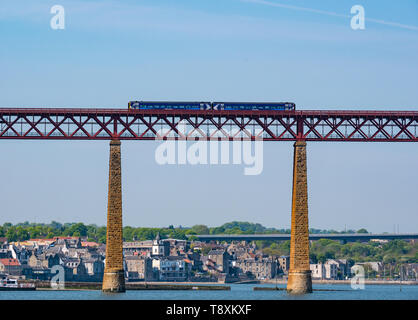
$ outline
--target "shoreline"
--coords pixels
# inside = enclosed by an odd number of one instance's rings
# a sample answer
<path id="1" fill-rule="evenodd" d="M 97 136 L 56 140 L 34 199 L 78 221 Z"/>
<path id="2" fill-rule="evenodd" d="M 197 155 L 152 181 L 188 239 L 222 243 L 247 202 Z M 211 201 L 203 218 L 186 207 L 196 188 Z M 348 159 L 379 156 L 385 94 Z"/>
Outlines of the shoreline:
<path id="1" fill-rule="evenodd" d="M 212 283 L 174 282 L 125 282 L 125 291 L 132 290 L 231 290 L 230 286 L 226 284 L 218 283 Z M 74 290 L 102 290 L 102 282 L 65 282 L 64 287 L 62 288 L 51 288 L 50 282 L 46 281 L 39 282 L 35 282 L 36 290 L 55 290 L 59 291 Z"/>
<path id="2" fill-rule="evenodd" d="M 234 282 L 230 283 L 212 282 L 158 282 L 154 281 L 146 282 L 126 282 L 126 290 L 206 290 L 222 290 L 231 290 L 230 285 L 249 284 L 257 286 L 258 285 L 274 285 L 287 286 L 287 280 L 280 279 L 282 280 L 269 280 L 245 282 Z M 43 290 L 47 291 L 52 290 L 62 291 L 91 290 L 101 290 L 103 284 L 99 282 L 66 282 L 64 288 L 60 289 L 51 288 L 49 282 L 37 282 L 35 290 Z M 418 281 L 381 280 L 368 280 L 370 279 L 364 281 L 364 285 L 382 285 L 411 286 L 418 285 Z M 312 285 L 351 285 L 351 280 L 312 280 Z M 271 287 L 257 287 L 260 289 L 253 289 L 256 290 L 263 290 Z"/>
<path id="3" fill-rule="evenodd" d="M 418 285 L 418 281 L 412 280 L 402 280 L 404 281 L 396 280 L 375 280 L 365 279 L 364 282 L 365 285 Z M 346 284 L 351 285 L 351 281 L 350 279 L 346 280 L 317 280 L 313 279 L 311 284 Z M 277 280 L 277 282 L 274 280 L 264 280 L 259 282 L 259 284 L 287 284 L 287 280 Z"/>

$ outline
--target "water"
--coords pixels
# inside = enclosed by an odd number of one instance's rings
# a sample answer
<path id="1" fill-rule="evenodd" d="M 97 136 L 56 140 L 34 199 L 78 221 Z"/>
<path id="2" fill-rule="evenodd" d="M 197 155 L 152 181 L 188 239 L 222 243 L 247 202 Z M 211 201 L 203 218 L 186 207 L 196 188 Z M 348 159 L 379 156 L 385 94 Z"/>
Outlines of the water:
<path id="1" fill-rule="evenodd" d="M 274 284 L 257 285 L 251 284 L 230 284 L 231 291 L 202 291 L 188 290 L 180 291 L 158 290 L 150 290 L 128 291 L 124 293 L 116 294 L 104 294 L 100 290 L 82 291 L 0 291 L 0 300 L 103 300 L 107 299 L 114 300 L 122 299 L 133 300 L 187 300 L 191 299 L 200 300 L 293 300 L 297 299 L 316 300 L 418 300 L 418 286 L 413 285 L 400 287 L 399 285 L 366 285 L 364 290 L 354 290 L 347 284 L 337 284 L 329 285 L 321 284 L 313 285 L 313 289 L 328 290 L 331 291 L 315 291 L 311 294 L 300 296 L 293 296 L 286 293 L 286 291 L 254 291 L 252 287 L 274 287 Z M 279 285 L 280 288 L 285 288 L 285 285 Z"/>

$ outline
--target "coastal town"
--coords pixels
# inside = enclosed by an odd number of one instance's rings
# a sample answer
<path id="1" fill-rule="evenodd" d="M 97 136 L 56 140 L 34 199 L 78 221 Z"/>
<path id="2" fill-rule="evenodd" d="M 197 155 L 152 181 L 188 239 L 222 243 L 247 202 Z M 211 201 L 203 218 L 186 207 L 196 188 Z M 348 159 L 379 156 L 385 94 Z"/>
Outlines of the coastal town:
<path id="1" fill-rule="evenodd" d="M 252 241 L 210 242 L 168 238 L 163 239 L 158 232 L 154 240 L 136 241 L 124 241 L 123 248 L 125 278 L 126 282 L 194 282 L 239 283 L 282 281 L 287 279 L 289 268 L 289 256 L 267 254 Z M 9 278 L 21 280 L 50 281 L 56 273 L 53 266 L 59 266 L 63 268 L 66 282 L 102 282 L 104 272 L 106 244 L 88 241 L 87 237 L 77 236 L 58 236 L 53 238 L 35 239 L 9 242 L 6 237 L 0 238 L 0 278 Z M 366 272 L 364 276 L 369 279 L 384 280 L 404 280 L 417 281 L 418 263 L 404 263 L 400 265 L 378 261 L 359 262 L 348 259 L 327 258 L 320 261 L 311 261 L 310 267 L 313 280 L 346 280 L 354 277 L 353 266 L 362 266 Z"/>

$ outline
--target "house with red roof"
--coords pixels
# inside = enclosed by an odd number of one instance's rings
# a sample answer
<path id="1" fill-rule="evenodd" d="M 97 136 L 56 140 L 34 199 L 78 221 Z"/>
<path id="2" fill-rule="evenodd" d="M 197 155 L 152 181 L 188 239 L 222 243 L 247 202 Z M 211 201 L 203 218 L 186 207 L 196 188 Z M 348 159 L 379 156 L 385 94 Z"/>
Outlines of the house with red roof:
<path id="1" fill-rule="evenodd" d="M 8 258 L 3 258 L 5 259 L 0 259 L 0 273 L 3 273 L 9 275 L 21 275 L 22 271 L 22 267 L 19 261 L 20 260 Z"/>

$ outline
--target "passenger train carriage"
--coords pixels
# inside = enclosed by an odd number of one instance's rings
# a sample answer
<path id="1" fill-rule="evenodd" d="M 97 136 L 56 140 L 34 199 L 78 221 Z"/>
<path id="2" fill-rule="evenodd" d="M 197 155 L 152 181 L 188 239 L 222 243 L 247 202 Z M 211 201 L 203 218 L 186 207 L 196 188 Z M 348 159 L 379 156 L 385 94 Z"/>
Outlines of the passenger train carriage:
<path id="1" fill-rule="evenodd" d="M 138 109 L 145 110 L 149 109 L 178 110 L 178 109 L 183 110 L 211 110 L 211 102 L 184 102 L 178 101 L 180 102 L 160 101 L 131 101 L 127 104 L 129 109 Z"/>
<path id="2" fill-rule="evenodd" d="M 295 110 L 295 104 L 290 102 L 268 103 L 262 102 L 264 103 L 246 102 L 212 102 L 212 109 L 217 110 L 281 110 L 279 111 L 288 110 Z"/>
<path id="3" fill-rule="evenodd" d="M 295 104 L 291 102 L 220 102 L 185 102 L 155 101 L 130 101 L 128 104 L 128 109 L 147 110 L 275 110 L 280 111 L 291 110 L 295 110 Z"/>

